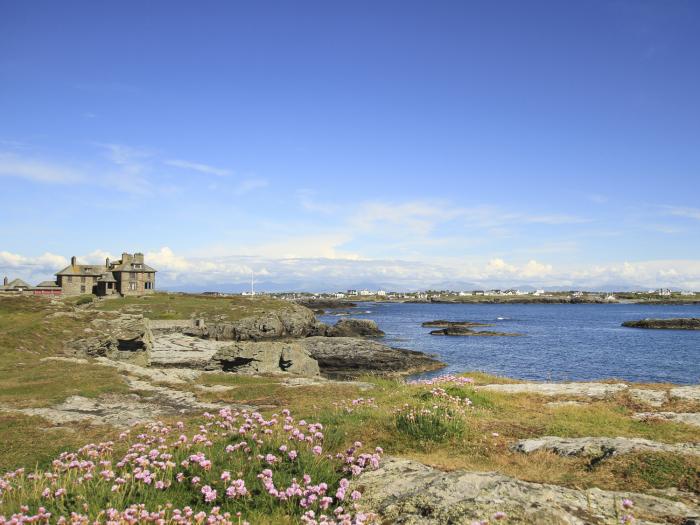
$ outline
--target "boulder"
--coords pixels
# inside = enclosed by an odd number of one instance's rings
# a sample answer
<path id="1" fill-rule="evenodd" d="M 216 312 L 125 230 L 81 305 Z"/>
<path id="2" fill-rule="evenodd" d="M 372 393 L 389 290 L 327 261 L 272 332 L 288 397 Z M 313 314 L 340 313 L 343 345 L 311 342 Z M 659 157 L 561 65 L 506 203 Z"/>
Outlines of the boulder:
<path id="1" fill-rule="evenodd" d="M 361 338 L 341 337 L 309 337 L 299 342 L 318 363 L 321 371 L 325 375 L 338 378 L 353 378 L 365 373 L 387 375 L 400 375 L 427 371 L 442 368 L 444 364 L 430 356 L 421 352 L 393 348 L 371 340 Z"/>
<path id="2" fill-rule="evenodd" d="M 661 406 L 669 400 L 669 397 L 667 392 L 663 390 L 641 389 L 635 388 L 630 388 L 628 391 L 632 399 L 638 402 L 652 406 L 657 407 Z"/>
<path id="3" fill-rule="evenodd" d="M 267 341 L 265 342 L 239 342 L 225 346 L 216 352 L 207 366 L 207 370 L 219 370 L 230 372 L 254 374 L 283 373 L 305 376 L 319 376 L 319 365 L 316 360 L 311 357 L 307 349 L 298 342 L 279 342 Z"/>
<path id="4" fill-rule="evenodd" d="M 149 325 L 149 321 L 140 315 L 130 315 L 122 314 L 115 318 L 109 319 L 98 318 L 92 321 L 89 333 L 97 333 L 97 335 L 70 341 L 67 346 L 79 355 L 94 357 L 106 357 L 116 360 L 121 360 L 141 365 L 147 365 L 150 361 L 150 354 L 153 344 L 153 337 Z"/>
<path id="5" fill-rule="evenodd" d="M 378 337 L 386 335 L 378 326 L 375 321 L 367 319 L 349 319 L 340 319 L 334 326 L 327 329 L 324 334 L 318 334 L 330 337 Z"/>
<path id="6" fill-rule="evenodd" d="M 607 437 L 594 437 L 564 438 L 553 436 L 545 436 L 540 438 L 520 440 L 511 446 L 511 450 L 524 453 L 531 453 L 542 450 L 549 451 L 561 456 L 580 456 L 601 458 L 607 456 L 637 452 L 661 452 L 700 456 L 700 444 L 686 443 L 670 444 L 657 442 L 641 438 Z"/>
<path id="7" fill-rule="evenodd" d="M 700 516 L 700 508 L 691 503 L 687 504 L 663 497 L 629 492 L 600 490 L 596 488 L 578 490 L 554 485 L 526 482 L 493 472 L 473 472 L 462 470 L 444 472 L 411 460 L 385 457 L 379 469 L 364 472 L 352 484 L 364 490 L 359 504 L 362 510 L 378 513 L 382 523 L 393 523 L 407 525 L 438 525 L 465 524 L 490 520 L 496 512 L 504 512 L 508 524 L 526 524 L 573 525 L 619 523 L 622 498 L 634 500 L 634 515 L 642 518 L 641 523 L 697 523 L 692 520 Z"/>
<path id="8" fill-rule="evenodd" d="M 648 319 L 622 322 L 622 326 L 626 327 L 652 329 L 664 329 L 687 330 L 700 330 L 700 318 L 674 318 L 670 319 Z"/>

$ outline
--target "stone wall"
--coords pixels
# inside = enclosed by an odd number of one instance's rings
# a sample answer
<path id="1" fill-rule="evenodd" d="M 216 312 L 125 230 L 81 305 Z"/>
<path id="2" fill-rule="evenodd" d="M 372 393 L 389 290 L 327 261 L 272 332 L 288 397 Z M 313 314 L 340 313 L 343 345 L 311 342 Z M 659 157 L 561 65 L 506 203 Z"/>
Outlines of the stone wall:
<path id="1" fill-rule="evenodd" d="M 155 274 L 146 272 L 115 272 L 115 275 L 118 281 L 118 288 L 120 293 L 125 296 L 129 296 L 142 295 L 154 293 L 155 289 Z M 147 283 L 150 284 L 150 288 L 147 288 Z"/>
<path id="2" fill-rule="evenodd" d="M 69 276 L 62 275 L 57 278 L 59 279 L 58 283 L 61 287 L 64 295 L 70 296 L 71 295 L 92 294 L 97 281 L 97 276 L 92 276 L 88 275 L 84 276 L 77 275 Z"/>

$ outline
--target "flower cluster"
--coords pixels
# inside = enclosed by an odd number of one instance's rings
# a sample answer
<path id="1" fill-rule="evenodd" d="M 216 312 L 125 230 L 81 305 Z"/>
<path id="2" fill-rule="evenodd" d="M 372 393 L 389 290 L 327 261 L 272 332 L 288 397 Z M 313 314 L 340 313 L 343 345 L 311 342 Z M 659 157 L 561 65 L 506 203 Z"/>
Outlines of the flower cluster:
<path id="1" fill-rule="evenodd" d="M 154 423 L 132 438 L 130 430 L 121 434 L 122 446 L 111 442 L 87 445 L 75 452 L 61 454 L 47 471 L 28 474 L 21 470 L 8 473 L 0 478 L 0 525 L 40 522 L 83 524 L 94 523 L 177 523 L 241 523 L 241 515 L 263 508 L 298 517 L 308 525 L 325 524 L 359 525 L 369 523 L 374 517 L 358 512 L 355 503 L 362 495 L 350 487 L 350 479 L 366 470 L 378 468 L 382 449 L 362 453 L 362 443 L 358 442 L 342 453 L 328 454 L 323 451 L 324 428 L 321 424 L 295 420 L 287 409 L 268 418 L 255 411 L 222 409 L 217 415 L 204 413 L 204 421 L 189 433 L 181 421 L 174 425 Z M 3 517 L 3 509 L 12 513 Z M 126 450 L 118 455 L 114 449 Z"/>
<path id="2" fill-rule="evenodd" d="M 449 383 L 457 385 L 462 385 L 471 384 L 475 381 L 472 378 L 452 375 L 450 374 L 446 374 L 429 379 L 417 380 L 409 381 L 408 384 L 413 385 L 426 385 L 430 386 L 442 384 Z"/>
<path id="3" fill-rule="evenodd" d="M 430 390 L 430 394 L 435 398 L 439 398 L 448 402 L 456 405 L 460 405 L 471 406 L 472 404 L 471 400 L 465 397 L 463 398 L 456 396 L 450 395 L 447 391 L 439 387 L 435 387 Z"/>
<path id="4" fill-rule="evenodd" d="M 355 410 L 359 408 L 378 408 L 374 398 L 367 398 L 359 397 L 361 398 L 354 399 L 350 401 L 344 400 L 340 402 L 334 402 L 333 406 L 348 413 L 352 413 Z"/>

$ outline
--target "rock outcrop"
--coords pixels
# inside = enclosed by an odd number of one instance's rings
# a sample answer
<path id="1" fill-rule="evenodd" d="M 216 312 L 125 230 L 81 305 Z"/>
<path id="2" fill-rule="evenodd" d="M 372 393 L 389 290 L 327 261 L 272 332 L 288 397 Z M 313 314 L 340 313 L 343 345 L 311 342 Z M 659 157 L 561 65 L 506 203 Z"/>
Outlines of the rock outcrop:
<path id="1" fill-rule="evenodd" d="M 483 327 L 494 326 L 491 324 L 484 323 L 465 321 L 455 321 L 437 320 L 432 321 L 427 321 L 422 323 L 421 327 L 448 328 L 461 327 L 465 328 L 478 327 Z"/>
<path id="2" fill-rule="evenodd" d="M 601 490 L 597 488 L 578 490 L 552 485 L 527 482 L 492 472 L 471 472 L 462 470 L 444 472 L 411 460 L 385 457 L 379 469 L 365 472 L 353 483 L 364 490 L 360 505 L 363 509 L 379 513 L 383 523 L 393 523 L 407 525 L 451 525 L 491 519 L 496 512 L 504 512 L 509 524 L 528 524 L 573 525 L 619 523 L 621 499 L 626 498 L 634 500 L 634 513 L 640 523 L 694 523 L 700 513 L 700 508 L 662 497 L 636 493 Z"/>
<path id="3" fill-rule="evenodd" d="M 648 319 L 622 322 L 622 326 L 634 328 L 657 329 L 691 330 L 700 330 L 700 318 L 673 318 L 671 319 Z"/>
<path id="4" fill-rule="evenodd" d="M 305 376 L 314 376 L 319 375 L 319 365 L 306 348 L 298 342 L 285 342 L 267 341 L 265 342 L 239 342 L 227 345 L 216 352 L 207 366 L 207 370 L 219 370 L 230 372 L 255 374 L 278 373 L 285 372 L 291 374 Z"/>
<path id="5" fill-rule="evenodd" d="M 202 323 L 198 326 L 194 326 L 184 330 L 185 334 L 208 339 L 230 341 L 256 341 L 305 337 L 320 334 L 327 326 L 317 321 L 312 311 L 304 307 L 291 303 L 288 308 L 272 311 L 259 316 L 253 316 L 229 322 Z"/>
<path id="6" fill-rule="evenodd" d="M 153 337 L 149 325 L 149 321 L 140 315 L 132 315 L 122 314 L 115 318 L 109 319 L 99 318 L 92 321 L 90 326 L 87 330 L 88 334 L 97 333 L 87 337 L 71 341 L 66 346 L 78 355 L 93 357 L 106 357 L 110 359 L 127 361 L 141 365 L 147 365 L 150 361 L 150 354 L 153 343 Z"/>
<path id="7" fill-rule="evenodd" d="M 328 337 L 380 337 L 386 334 L 380 329 L 375 321 L 367 319 L 355 319 L 349 318 L 340 320 L 333 326 L 326 329 L 324 333 L 319 335 L 324 335 Z"/>
<path id="8" fill-rule="evenodd" d="M 420 352 L 393 348 L 368 339 L 341 337 L 309 337 L 299 342 L 319 364 L 322 374 L 333 377 L 348 378 L 356 377 L 364 373 L 388 375 L 394 375 L 407 374 L 438 369 L 445 365 L 441 362 L 426 354 Z"/>
<path id="9" fill-rule="evenodd" d="M 510 448 L 514 451 L 525 453 L 531 453 L 543 450 L 552 452 L 562 456 L 580 456 L 600 458 L 621 454 L 637 452 L 662 452 L 700 456 L 700 444 L 689 443 L 667 444 L 640 438 L 610 437 L 594 437 L 564 438 L 553 436 L 545 436 L 540 438 L 520 440 Z"/>
<path id="10" fill-rule="evenodd" d="M 510 337 L 523 335 L 516 333 L 508 333 L 482 330 L 478 331 L 473 330 L 467 327 L 459 326 L 453 326 L 445 328 L 429 331 L 430 335 L 439 336 L 482 336 L 491 337 L 506 336 Z"/>

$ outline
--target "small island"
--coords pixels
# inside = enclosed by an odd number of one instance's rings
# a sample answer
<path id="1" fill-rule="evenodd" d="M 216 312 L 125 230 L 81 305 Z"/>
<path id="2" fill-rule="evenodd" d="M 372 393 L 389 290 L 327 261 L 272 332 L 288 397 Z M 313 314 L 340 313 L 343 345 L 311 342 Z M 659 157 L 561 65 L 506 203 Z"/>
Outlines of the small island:
<path id="1" fill-rule="evenodd" d="M 497 336 L 505 336 L 510 337 L 523 335 L 516 333 L 510 333 L 490 331 L 480 330 L 482 331 L 476 331 L 466 327 L 458 326 L 453 326 L 451 327 L 439 329 L 430 331 L 430 335 L 439 336 Z"/>
<path id="2" fill-rule="evenodd" d="M 655 329 L 684 330 L 700 330 L 700 318 L 672 318 L 670 319 L 647 319 L 623 322 L 621 326 L 634 328 Z"/>

